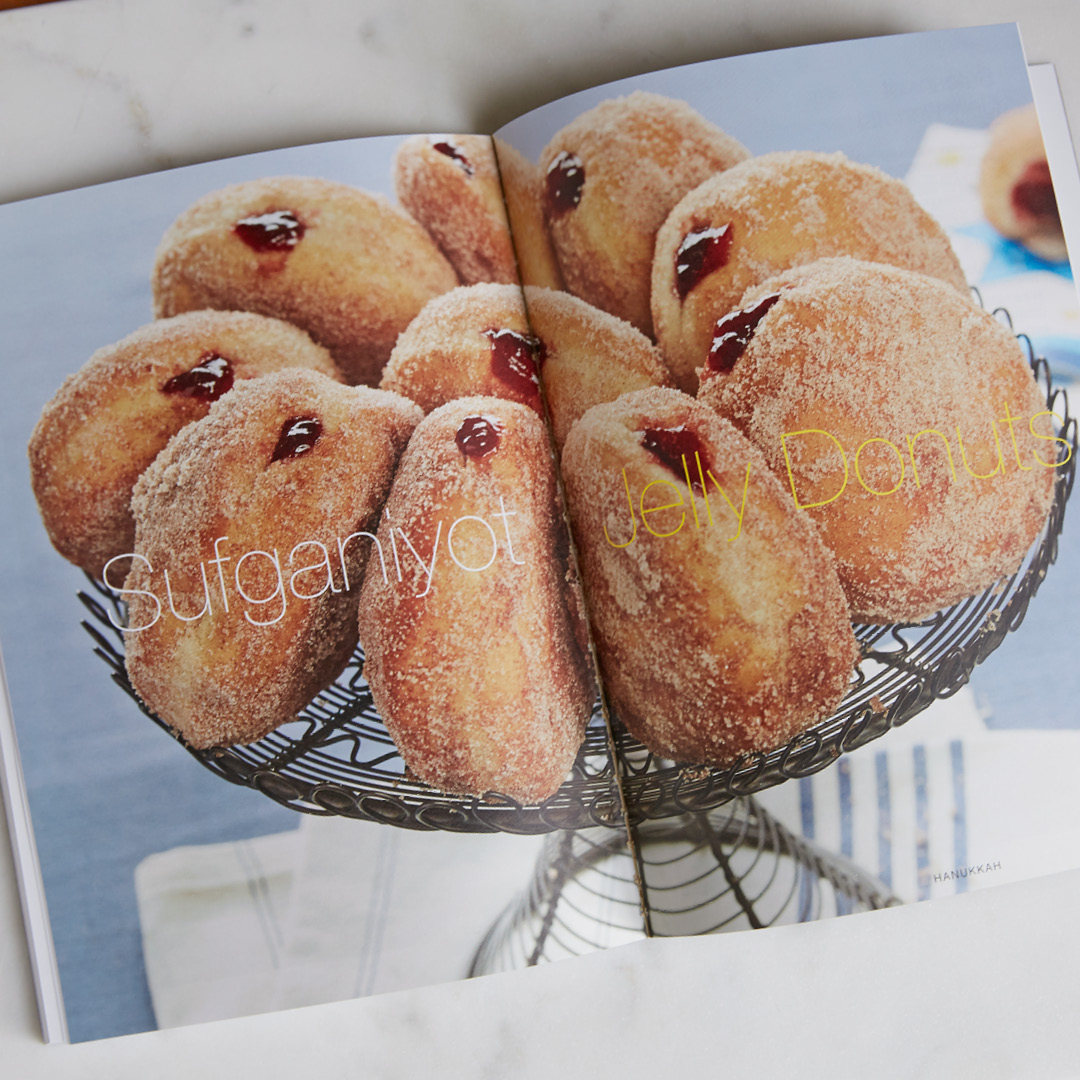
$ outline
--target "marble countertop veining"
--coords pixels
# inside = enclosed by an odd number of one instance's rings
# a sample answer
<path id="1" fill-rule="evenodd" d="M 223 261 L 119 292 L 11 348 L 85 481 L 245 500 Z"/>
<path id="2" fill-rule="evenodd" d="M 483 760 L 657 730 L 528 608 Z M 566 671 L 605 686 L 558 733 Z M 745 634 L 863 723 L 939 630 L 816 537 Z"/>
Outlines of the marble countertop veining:
<path id="1" fill-rule="evenodd" d="M 430 0 L 320 0 L 304 7 L 273 0 L 62 0 L 56 3 L 0 13 L 0 202 L 197 161 L 306 142 L 365 135 L 437 130 L 489 131 L 530 108 L 572 91 L 643 71 L 727 55 L 815 42 L 1018 19 L 1031 61 L 1056 61 L 1068 112 L 1080 116 L 1080 66 L 1067 46 L 1080 32 L 1080 10 L 1068 0 L 1035 0 L 1023 7 L 1015 0 L 819 0 L 811 7 L 784 0 L 741 0 L 718 7 L 713 0 L 676 0 L 661 6 L 637 0 L 622 4 L 589 0 L 550 0 L 542 6 L 518 0 L 471 0 L 453 5 Z"/>
<path id="2" fill-rule="evenodd" d="M 646 943 L 526 973 L 71 1047 L 42 1046 L 11 853 L 0 844 L 0 1073 L 20 1080 L 323 1075 L 502 1078 L 740 1074 L 850 1077 L 1075 1076 L 1080 935 L 1070 931 L 1080 898 L 1080 870 L 965 897 L 762 933 Z M 646 70 L 736 53 L 853 37 L 1018 19 L 1030 60 L 1056 63 L 1068 113 L 1080 124 L 1080 5 L 1062 0 L 818 0 L 811 6 L 788 0 L 549 1 L 541 6 L 518 0 L 321 0 L 303 7 L 277 0 L 66 0 L 0 13 L 0 202 L 202 160 L 309 141 L 405 131 L 488 130 L 563 93 Z"/>

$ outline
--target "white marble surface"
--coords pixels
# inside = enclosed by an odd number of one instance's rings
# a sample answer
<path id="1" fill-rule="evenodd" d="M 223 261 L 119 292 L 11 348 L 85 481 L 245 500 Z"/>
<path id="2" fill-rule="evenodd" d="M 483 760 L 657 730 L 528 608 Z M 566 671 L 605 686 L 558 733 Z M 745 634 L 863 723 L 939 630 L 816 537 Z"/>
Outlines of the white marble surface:
<path id="1" fill-rule="evenodd" d="M 1080 1003 L 1080 934 L 1075 929 L 1080 871 L 970 896 L 820 924 L 706 940 L 653 942 L 531 973 L 73 1047 L 42 1046 L 10 853 L 0 844 L 0 1074 L 14 1079 L 324 1075 L 480 1077 L 716 1075 L 896 1077 L 1054 1077 L 1080 1074 L 1075 1017 Z M 1031 60 L 1056 62 L 1068 112 L 1080 124 L 1080 6 L 1073 0 L 818 0 L 812 6 L 786 0 L 669 0 L 665 3 L 550 0 L 542 6 L 507 0 L 358 0 L 297 5 L 275 0 L 68 0 L 0 15 L 0 202 L 212 157 L 319 139 L 410 130 L 486 130 L 561 93 L 643 70 L 733 53 L 847 37 L 1017 19 Z"/>
<path id="2" fill-rule="evenodd" d="M 73 1046 L 44 1047 L 38 1040 L 25 954 L 12 913 L 17 899 L 6 859 L 0 881 L 4 936 L 0 952 L 0 1054 L 4 1076 L 24 1080 L 107 1080 L 240 1077 L 367 1076 L 388 1080 L 424 1077 L 517 1080 L 563 1077 L 733 1076 L 863 1078 L 1048 1078 L 1077 1076 L 1075 1020 L 1080 1003 L 1080 941 L 1072 925 L 1080 894 L 1080 872 L 957 898 L 757 933 L 643 943 L 512 976 L 501 976 L 392 995 Z"/>
<path id="3" fill-rule="evenodd" d="M 1068 112 L 1080 117 L 1080 5 L 1067 0 L 817 0 L 811 5 L 789 0 L 669 0 L 661 5 L 645 0 L 548 0 L 542 5 L 519 0 L 317 0 L 304 6 L 273 0 L 65 0 L 0 14 L 0 202 L 165 167 L 303 142 L 360 135 L 443 130 L 490 131 L 518 114 L 568 92 L 660 67 L 752 51 L 854 37 L 1017 20 L 1030 61 L 1056 61 Z"/>

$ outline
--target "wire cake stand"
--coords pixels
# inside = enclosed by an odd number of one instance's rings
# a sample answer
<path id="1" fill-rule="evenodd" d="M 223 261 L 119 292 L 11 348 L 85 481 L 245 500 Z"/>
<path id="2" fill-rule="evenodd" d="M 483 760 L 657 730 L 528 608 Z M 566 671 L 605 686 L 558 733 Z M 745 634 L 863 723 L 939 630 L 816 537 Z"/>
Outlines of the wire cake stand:
<path id="1" fill-rule="evenodd" d="M 824 851 L 786 829 L 750 797 L 738 797 L 716 810 L 645 822 L 636 828 L 633 849 L 621 831 L 590 829 L 549 834 L 529 885 L 500 915 L 476 950 L 469 975 L 489 974 L 559 960 L 651 937 L 688 936 L 766 927 L 885 907 L 899 903 L 881 883 L 843 857 Z M 650 904 L 643 919 L 639 888 L 647 889 Z"/>
<path id="2" fill-rule="evenodd" d="M 374 706 L 363 672 L 363 654 L 358 648 L 342 675 L 294 719 L 251 745 L 195 750 L 140 702 L 124 668 L 122 625 L 127 615 L 119 596 L 95 580 L 79 596 L 91 616 L 83 624 L 112 677 L 151 719 L 171 734 L 206 767 L 231 782 L 253 788 L 284 805 L 306 813 L 346 816 L 413 829 L 476 832 L 537 833 L 623 824 L 623 798 L 630 824 L 708 810 L 790 779 L 808 776 L 918 714 L 936 699 L 951 696 L 1021 622 L 1056 555 L 1066 505 L 1076 472 L 1077 420 L 1069 415 L 1066 391 L 1053 387 L 1047 362 L 1036 358 L 1029 338 L 1019 335 L 1048 406 L 1059 418 L 1056 432 L 1070 447 L 1069 459 L 1057 468 L 1052 507 L 1044 527 L 1020 569 L 1009 578 L 917 624 L 855 625 L 860 661 L 837 712 L 779 748 L 744 754 L 725 769 L 666 762 L 649 752 L 615 720 L 610 741 L 599 701 L 570 775 L 555 795 L 539 805 L 524 805 L 503 795 L 459 796 L 441 792 L 409 775 Z M 611 750 L 620 765 L 622 800 Z"/>
<path id="3" fill-rule="evenodd" d="M 1075 481 L 1078 433 L 1064 389 L 1053 385 L 1047 361 L 1036 357 L 1029 337 L 1017 334 L 1063 443 L 1047 522 L 1013 576 L 919 623 L 854 626 L 861 658 L 836 713 L 780 747 L 742 755 L 725 769 L 660 760 L 613 718 L 610 730 L 598 700 L 570 775 L 554 795 L 539 805 L 524 805 L 504 795 L 460 796 L 439 791 L 410 776 L 373 704 L 358 648 L 341 676 L 292 720 L 253 744 L 194 750 L 140 701 L 126 674 L 121 630 L 127 615 L 119 595 L 94 580 L 79 596 L 90 616 L 82 623 L 114 680 L 152 719 L 213 773 L 303 813 L 350 817 L 409 829 L 477 833 L 549 834 L 531 884 L 490 929 L 472 964 L 474 974 L 557 959 L 645 936 L 672 936 L 757 927 L 885 906 L 896 901 L 882 884 L 839 856 L 821 851 L 775 822 L 750 796 L 787 780 L 810 776 L 959 690 L 982 663 L 1020 623 L 1057 555 L 1066 504 Z M 648 892 L 648 914 L 642 914 L 642 897 Z M 993 312 L 1012 326 L 1007 311 Z"/>

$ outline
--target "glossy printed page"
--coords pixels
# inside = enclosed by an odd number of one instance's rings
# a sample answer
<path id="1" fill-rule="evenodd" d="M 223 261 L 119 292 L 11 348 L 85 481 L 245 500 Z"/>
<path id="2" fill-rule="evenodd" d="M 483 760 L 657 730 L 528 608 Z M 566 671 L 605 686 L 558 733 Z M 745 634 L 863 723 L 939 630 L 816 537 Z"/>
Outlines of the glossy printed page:
<path id="1" fill-rule="evenodd" d="M 12 386 L 3 407 L 6 563 L 0 613 L 10 693 L 71 1038 L 80 1040 L 442 981 L 641 937 L 640 899 L 626 852 L 621 810 L 536 371 L 536 343 L 524 310 L 490 137 L 425 135 L 305 147 L 167 172 L 0 208 L 8 248 L 3 303 Z M 570 853 L 541 839 L 557 829 L 583 829 L 578 842 L 622 876 L 620 926 L 552 936 L 543 890 Z M 539 889 L 515 906 L 535 867 Z M 335 906 L 341 895 L 357 896 L 355 910 Z M 87 919 L 78 898 L 95 897 Z"/>
<path id="2" fill-rule="evenodd" d="M 1021 109 L 1031 98 L 1015 29 L 1002 27 L 817 46 L 660 72 L 556 102 L 488 136 L 428 135 L 326 144 L 202 165 L 0 208 L 8 250 L 0 293 L 13 380 L 0 406 L 6 562 L 0 568 L 0 633 L 68 1018 L 76 1040 L 327 1001 L 551 961 L 657 934 L 762 926 L 948 893 L 1060 868 L 1062 858 L 1030 843 L 1033 816 L 1075 820 L 1067 783 L 1037 781 L 1070 757 L 1074 726 L 1072 674 L 1061 633 L 1080 580 L 1063 517 L 1074 467 L 1075 428 L 1060 390 L 1080 369 L 1076 303 L 1041 147 Z M 1023 788 L 1027 815 L 1001 811 L 1004 782 Z M 596 655 L 616 724 L 607 729 L 589 655 Z M 989 309 L 1008 307 L 1021 338 L 969 299 L 969 282 Z"/>
<path id="3" fill-rule="evenodd" d="M 653 932 L 672 935 L 768 925 L 965 890 L 1034 873 L 1029 841 L 987 797 L 1039 740 L 988 738 L 988 727 L 1076 727 L 1060 685 L 1072 666 L 1052 632 L 1075 589 L 1075 553 L 1060 535 L 1077 440 L 1063 389 L 1080 369 L 1075 292 L 1019 39 L 1009 26 L 810 46 L 663 71 L 582 92 L 516 119 L 495 136 L 530 314 L 559 306 L 592 312 L 591 352 L 569 394 L 543 367 L 600 670 L 614 716 L 620 775 Z M 1047 814 L 1069 803 L 1062 789 L 1040 793 Z M 1026 685 L 1028 710 L 1017 710 L 1017 680 Z M 1034 595 L 1046 575 L 1058 586 Z"/>

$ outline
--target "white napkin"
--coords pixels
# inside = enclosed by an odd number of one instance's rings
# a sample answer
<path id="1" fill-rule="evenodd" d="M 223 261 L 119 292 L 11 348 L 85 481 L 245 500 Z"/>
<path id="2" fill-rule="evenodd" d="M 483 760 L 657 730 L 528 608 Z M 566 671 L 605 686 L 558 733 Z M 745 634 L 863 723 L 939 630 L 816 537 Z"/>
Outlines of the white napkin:
<path id="1" fill-rule="evenodd" d="M 148 983 L 160 1028 L 337 1000 L 462 978 L 483 935 L 504 907 L 528 884 L 543 841 L 538 837 L 414 832 L 360 821 L 303 816 L 297 830 L 249 840 L 175 849 L 149 856 L 136 867 L 135 882 Z"/>
<path id="2" fill-rule="evenodd" d="M 301 837 L 298 830 L 255 839 L 202 846 L 181 847 L 147 857 L 135 869 L 135 883 L 147 976 L 159 1028 L 259 1013 L 272 1008 L 273 990 L 285 953 L 285 921 Z"/>

